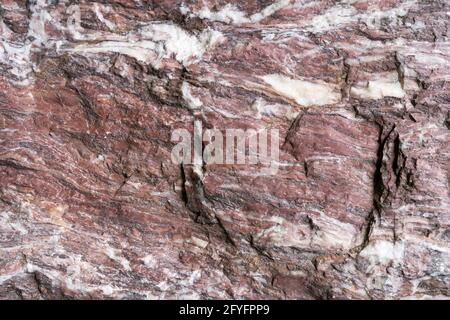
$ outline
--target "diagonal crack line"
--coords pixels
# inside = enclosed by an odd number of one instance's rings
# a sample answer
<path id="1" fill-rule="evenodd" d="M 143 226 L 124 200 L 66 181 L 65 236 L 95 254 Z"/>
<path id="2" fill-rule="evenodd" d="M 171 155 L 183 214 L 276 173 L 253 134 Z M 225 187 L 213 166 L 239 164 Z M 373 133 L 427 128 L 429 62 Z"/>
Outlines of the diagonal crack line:
<path id="1" fill-rule="evenodd" d="M 350 250 L 353 252 L 359 253 L 368 245 L 374 226 L 376 222 L 376 216 L 379 220 L 383 211 L 382 198 L 385 187 L 383 181 L 382 171 L 384 154 L 386 144 L 396 127 L 394 123 L 392 126 L 384 137 L 383 136 L 384 128 L 380 123 L 379 146 L 377 152 L 377 157 L 373 181 L 373 209 L 369 213 L 366 219 L 366 224 L 363 232 L 364 232 L 363 238 L 361 244 Z"/>
<path id="2" fill-rule="evenodd" d="M 395 129 L 395 123 L 392 126 L 384 138 L 383 139 L 383 134 L 384 128 L 382 127 L 380 132 L 379 143 L 379 147 L 377 153 L 377 158 L 375 171 L 374 176 L 374 196 L 373 202 L 375 210 L 379 217 L 383 209 L 382 205 L 383 199 L 382 201 L 383 194 L 386 189 L 383 182 L 383 176 L 382 172 L 384 153 L 386 144 L 391 135 Z"/>

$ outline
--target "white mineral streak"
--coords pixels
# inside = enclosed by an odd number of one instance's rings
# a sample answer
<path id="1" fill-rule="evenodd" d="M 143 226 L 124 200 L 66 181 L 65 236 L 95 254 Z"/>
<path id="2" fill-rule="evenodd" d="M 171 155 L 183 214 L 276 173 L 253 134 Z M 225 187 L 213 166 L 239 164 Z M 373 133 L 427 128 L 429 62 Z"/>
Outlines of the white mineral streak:
<path id="1" fill-rule="evenodd" d="M 77 52 L 96 53 L 115 52 L 127 55 L 145 63 L 151 64 L 155 68 L 160 68 L 162 59 L 173 57 L 184 65 L 188 65 L 198 60 L 207 50 L 215 45 L 223 37 L 221 33 L 215 30 L 209 29 L 205 30 L 197 36 L 192 35 L 181 28 L 172 24 L 156 23 L 145 27 L 136 34 L 131 34 L 123 36 L 114 36 L 110 39 L 105 35 L 104 40 L 95 44 L 87 43 L 81 44 L 73 48 L 66 49 L 66 51 Z"/>
<path id="2" fill-rule="evenodd" d="M 203 105 L 200 99 L 196 97 L 194 97 L 191 93 L 189 82 L 183 81 L 181 89 L 183 98 L 187 104 L 188 108 L 192 109 L 196 109 L 202 106 Z"/>
<path id="3" fill-rule="evenodd" d="M 11 32 L 8 28 L 4 23 L 2 18 L 0 16 L 0 32 L 2 36 L 0 38 L 0 63 L 12 66 L 9 71 L 9 72 L 18 79 L 17 84 L 29 85 L 28 76 L 32 71 L 31 64 L 30 65 L 31 44 L 16 44 L 7 40 L 8 36 Z"/>
<path id="4" fill-rule="evenodd" d="M 210 243 L 197 237 L 194 236 L 192 237 L 191 238 L 192 243 L 199 247 L 204 248 L 206 248 L 208 245 Z"/>
<path id="5" fill-rule="evenodd" d="M 390 241 L 382 240 L 378 240 L 372 242 L 360 252 L 359 256 L 367 258 L 374 264 L 380 263 L 383 264 L 388 264 L 389 262 L 400 263 L 402 262 L 404 253 L 404 243 L 400 242 L 395 243 Z"/>
<path id="6" fill-rule="evenodd" d="M 9 70 L 10 73 L 18 79 L 17 84 L 26 85 L 30 84 L 29 80 L 27 79 L 29 74 L 32 72 L 32 67 L 30 63 L 31 45 L 27 45 L 17 46 L 6 41 L 0 41 L 0 62 L 12 66 Z"/>
<path id="7" fill-rule="evenodd" d="M 21 43 L 17 43 L 9 38 L 13 35 L 0 16 L 0 62 L 12 66 L 12 68 L 8 71 L 17 78 L 14 82 L 18 85 L 23 86 L 30 85 L 32 82 L 30 75 L 35 67 L 35 65 L 32 61 L 31 56 L 32 52 L 39 50 L 39 48 L 48 44 L 49 38 L 45 30 L 46 24 L 50 23 L 52 19 L 49 13 L 45 9 L 48 4 L 46 0 L 39 0 L 30 7 L 31 15 L 25 42 Z M 12 8 L 16 9 L 17 5 Z"/>
<path id="8" fill-rule="evenodd" d="M 274 218 L 275 225 L 256 234 L 254 238 L 256 242 L 261 242 L 269 243 L 275 246 L 282 247 L 291 247 L 302 248 L 314 246 L 330 249 L 339 249 L 350 250 L 355 244 L 355 236 L 357 232 L 353 225 L 341 222 L 322 213 L 318 216 L 314 218 L 314 223 L 319 227 L 319 231 L 311 233 L 309 226 L 304 225 L 294 224 L 280 217 Z"/>
<path id="9" fill-rule="evenodd" d="M 448 51 L 446 57 L 443 52 L 436 51 L 432 53 L 425 53 L 416 51 L 413 55 L 414 59 L 419 63 L 425 66 L 432 67 L 441 67 L 449 64 L 450 62 L 450 58 L 449 53 Z"/>
<path id="10" fill-rule="evenodd" d="M 120 35 L 112 33 L 98 32 L 82 33 L 82 29 L 76 19 L 74 24 L 68 21 L 67 26 L 62 26 L 58 22 L 53 23 L 52 18 L 45 8 L 48 4 L 43 0 L 39 0 L 31 7 L 32 15 L 30 21 L 28 33 L 28 40 L 24 43 L 16 44 L 8 40 L 8 36 L 11 32 L 0 17 L 0 29 L 2 36 L 0 40 L 0 62 L 12 66 L 9 72 L 18 78 L 16 83 L 24 85 L 30 84 L 29 75 L 33 70 L 34 66 L 31 57 L 32 50 L 36 51 L 43 47 L 55 45 L 60 52 L 95 53 L 114 52 L 124 54 L 151 65 L 156 68 L 160 68 L 162 59 L 173 57 L 185 66 L 196 61 L 209 49 L 222 39 L 223 35 L 215 30 L 207 29 L 197 35 L 192 35 L 176 25 L 161 23 L 154 23 L 144 27 L 135 33 L 130 33 L 126 35 Z M 76 45 L 69 44 L 65 41 L 60 42 L 52 40 L 45 31 L 45 25 L 52 23 L 62 31 L 67 30 L 73 37 L 82 43 Z M 102 11 L 107 9 L 95 3 L 93 8 L 99 20 L 103 22 L 111 31 L 116 26 L 104 17 Z M 73 15 L 79 14 L 75 5 L 67 9 Z"/>
<path id="11" fill-rule="evenodd" d="M 180 10 L 182 14 L 187 15 L 191 17 L 198 17 L 202 19 L 206 19 L 212 21 L 218 21 L 230 24 L 256 23 L 267 17 L 268 17 L 277 11 L 289 5 L 291 1 L 289 0 L 280 0 L 266 7 L 261 11 L 252 15 L 248 16 L 247 13 L 242 11 L 234 4 L 229 3 L 217 11 L 211 11 L 211 9 L 205 6 L 200 10 L 192 14 L 189 9 L 184 5 L 181 6 Z"/>
<path id="12" fill-rule="evenodd" d="M 336 85 L 326 83 L 322 81 L 309 81 L 293 79 L 279 74 L 270 74 L 262 77 L 265 82 L 271 86 L 273 91 L 284 97 L 295 100 L 296 103 L 303 106 L 321 105 L 325 105 L 337 103 L 341 100 L 341 93 Z"/>
<path id="13" fill-rule="evenodd" d="M 152 268 L 156 266 L 158 261 L 157 260 L 153 255 L 148 255 L 144 257 L 143 256 L 142 260 L 144 263 L 146 267 Z"/>
<path id="14" fill-rule="evenodd" d="M 131 269 L 129 261 L 126 258 L 117 256 L 116 250 L 113 248 L 109 246 L 107 246 L 105 253 L 110 259 L 115 261 L 121 264 L 123 268 L 127 271 L 130 271 Z"/>
<path id="15" fill-rule="evenodd" d="M 377 8 L 369 12 L 361 13 L 353 6 L 352 6 L 347 2 L 339 2 L 334 6 L 327 10 L 322 14 L 315 16 L 304 24 L 305 31 L 318 33 L 333 30 L 355 22 L 361 22 L 366 24 L 370 28 L 378 28 L 382 20 L 386 20 L 392 25 L 400 23 L 399 18 L 405 16 L 410 8 L 418 1 L 405 1 L 400 5 L 394 8 L 382 11 Z"/>
<path id="16" fill-rule="evenodd" d="M 257 98 L 252 105 L 252 109 L 256 112 L 255 118 L 260 119 L 264 116 L 270 116 L 279 117 L 284 116 L 289 119 L 291 119 L 294 113 L 291 112 L 292 107 L 290 105 L 282 104 L 270 104 L 262 98 Z"/>
<path id="17" fill-rule="evenodd" d="M 94 3 L 93 8 L 94 6 L 94 10 L 98 19 L 107 26 L 110 30 L 114 30 L 115 28 L 115 24 L 104 17 L 102 10 L 109 10 L 109 7 L 105 7 L 98 4 L 99 3 Z"/>
<path id="18" fill-rule="evenodd" d="M 381 99 L 384 97 L 393 97 L 400 98 L 404 97 L 405 93 L 400 82 L 399 83 L 398 74 L 395 72 L 384 74 L 377 74 L 373 75 L 373 79 L 366 82 L 357 84 L 351 88 L 351 94 L 355 96 L 360 98 L 373 99 Z"/>

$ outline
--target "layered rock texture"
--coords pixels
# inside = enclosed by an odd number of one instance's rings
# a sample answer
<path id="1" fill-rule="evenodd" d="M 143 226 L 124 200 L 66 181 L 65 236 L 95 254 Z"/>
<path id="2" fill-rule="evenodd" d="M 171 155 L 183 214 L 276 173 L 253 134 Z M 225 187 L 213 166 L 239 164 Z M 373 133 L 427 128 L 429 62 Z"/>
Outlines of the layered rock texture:
<path id="1" fill-rule="evenodd" d="M 0 0 L 0 298 L 5 299 L 268 299 L 357 299 L 446 298 L 450 297 L 450 3 L 445 0 L 353 0 L 342 1 L 282 0 L 180 0 L 44 1 Z M 264 174 L 256 165 L 174 164 L 171 160 L 173 130 L 184 127 L 192 133 L 194 120 L 201 121 L 204 128 L 279 129 L 280 158 L 277 174 Z"/>

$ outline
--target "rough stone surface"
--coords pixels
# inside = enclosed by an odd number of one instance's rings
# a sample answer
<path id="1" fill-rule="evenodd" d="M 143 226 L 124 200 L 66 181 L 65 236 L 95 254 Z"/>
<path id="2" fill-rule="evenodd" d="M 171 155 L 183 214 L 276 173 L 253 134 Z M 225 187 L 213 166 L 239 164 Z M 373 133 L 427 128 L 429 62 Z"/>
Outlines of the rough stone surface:
<path id="1" fill-rule="evenodd" d="M 443 0 L 348 0 L 344 1 L 272 0 L 181 0 L 48 1 L 0 0 L 0 299 L 116 298 L 121 299 L 232 299 L 346 299 L 449 298 L 450 292 L 450 2 Z M 170 159 L 172 130 L 179 128 L 193 130 L 193 119 L 200 119 L 206 128 L 280 129 L 280 167 L 277 175 L 266 175 L 247 165 L 174 165 Z"/>

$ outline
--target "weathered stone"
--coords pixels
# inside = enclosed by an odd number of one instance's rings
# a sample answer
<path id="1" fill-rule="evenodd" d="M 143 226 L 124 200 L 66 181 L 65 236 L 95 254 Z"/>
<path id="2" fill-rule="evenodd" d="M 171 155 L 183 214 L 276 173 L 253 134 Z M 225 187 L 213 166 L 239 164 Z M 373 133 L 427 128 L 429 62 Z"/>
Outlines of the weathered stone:
<path id="1" fill-rule="evenodd" d="M 102 298 L 161 299 L 176 298 L 273 299 L 347 299 L 448 298 L 450 294 L 450 92 L 450 3 L 444 0 L 310 1 L 290 0 L 268 1 L 76 1 L 28 1 L 0 0 L 0 299 Z M 280 157 L 277 175 L 262 174 L 259 166 L 210 164 L 192 165 L 171 163 L 171 132 L 182 127 L 192 131 L 194 120 L 200 120 L 205 128 L 276 129 L 280 131 Z"/>

